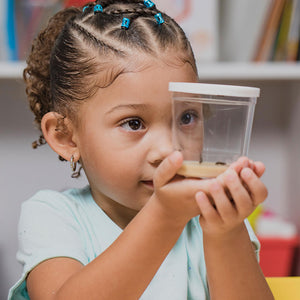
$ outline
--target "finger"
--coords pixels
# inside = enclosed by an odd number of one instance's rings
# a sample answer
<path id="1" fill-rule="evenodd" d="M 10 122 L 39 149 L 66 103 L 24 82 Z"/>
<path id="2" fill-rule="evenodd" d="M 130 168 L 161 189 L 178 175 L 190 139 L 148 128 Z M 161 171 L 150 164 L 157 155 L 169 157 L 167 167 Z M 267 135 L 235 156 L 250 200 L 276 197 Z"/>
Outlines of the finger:
<path id="1" fill-rule="evenodd" d="M 249 215 L 249 213 L 251 213 L 254 208 L 254 204 L 250 194 L 247 189 L 241 181 L 239 175 L 233 170 L 231 169 L 225 172 L 224 181 L 225 185 L 228 189 L 230 194 L 233 199 L 238 214 L 239 214 L 245 217 Z M 251 171 L 254 176 L 253 170 L 252 172 L 251 169 L 247 168 L 247 170 Z"/>
<path id="2" fill-rule="evenodd" d="M 178 151 L 172 152 L 169 156 L 164 159 L 156 170 L 153 179 L 155 188 L 156 187 L 160 187 L 164 185 L 170 181 L 176 174 L 177 170 L 179 169 L 182 164 L 183 160 L 182 154 Z"/>
<path id="3" fill-rule="evenodd" d="M 255 173 L 258 177 L 260 177 L 264 174 L 265 170 L 265 165 L 261 162 L 259 161 L 254 163 L 254 167 L 253 169 Z"/>
<path id="4" fill-rule="evenodd" d="M 249 165 L 249 159 L 247 157 L 243 156 L 243 157 L 238 158 L 238 160 L 233 163 L 229 166 L 230 169 L 234 169 L 236 172 L 237 173 L 239 174 L 241 170 L 245 167 L 248 167 Z"/>
<path id="5" fill-rule="evenodd" d="M 237 173 L 238 174 L 240 174 L 241 170 L 244 168 L 249 166 L 249 159 L 246 157 L 244 156 L 239 158 L 229 166 L 228 170 L 230 169 Z M 226 176 L 226 172 L 225 172 L 223 173 L 222 173 L 217 177 L 220 182 L 221 182 L 223 186 L 225 186 L 224 181 L 224 177 Z"/>
<path id="6" fill-rule="evenodd" d="M 249 162 L 248 167 L 252 169 L 253 171 L 255 167 L 255 162 L 253 160 L 249 159 Z"/>
<path id="7" fill-rule="evenodd" d="M 247 186 L 247 187 L 250 192 L 253 204 L 256 206 L 261 203 L 267 198 L 268 194 L 267 188 L 266 187 L 263 183 L 256 175 L 253 171 L 247 168 L 246 168 L 242 170 L 241 175 L 242 180 L 244 181 Z"/>
<path id="8" fill-rule="evenodd" d="M 233 203 L 231 198 L 231 194 L 227 193 L 221 183 L 218 182 L 218 180 L 213 180 L 209 188 L 209 192 L 211 196 L 212 197 L 217 210 L 219 214 L 223 221 L 227 221 L 226 220 L 234 217 L 237 213 L 234 203 Z"/>
<path id="9" fill-rule="evenodd" d="M 247 167 L 253 170 L 258 177 L 260 177 L 264 174 L 265 168 L 264 164 L 261 162 L 255 162 L 244 156 L 242 157 L 241 157 L 235 162 L 231 164 L 229 168 L 234 169 L 239 175 L 242 170 L 242 169 Z"/>
<path id="10" fill-rule="evenodd" d="M 212 221 L 216 222 L 216 221 L 220 222 L 220 217 L 217 211 L 213 206 L 213 205 L 210 200 L 204 192 L 200 191 L 196 193 L 195 198 L 200 210 L 200 214 L 207 222 Z"/>
<path id="11" fill-rule="evenodd" d="M 249 160 L 248 163 L 248 165 L 245 165 L 244 168 L 247 167 L 254 171 L 257 176 L 260 177 L 262 176 L 265 170 L 265 167 L 263 163 L 259 161 L 254 162 L 253 160 Z"/>

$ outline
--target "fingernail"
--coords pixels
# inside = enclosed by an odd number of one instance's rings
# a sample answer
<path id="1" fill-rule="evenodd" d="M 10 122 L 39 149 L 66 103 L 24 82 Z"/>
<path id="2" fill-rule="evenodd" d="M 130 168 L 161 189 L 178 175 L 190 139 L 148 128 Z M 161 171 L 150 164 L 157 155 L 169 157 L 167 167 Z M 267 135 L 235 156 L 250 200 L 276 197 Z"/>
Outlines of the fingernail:
<path id="1" fill-rule="evenodd" d="M 196 200 L 201 201 L 203 200 L 205 196 L 204 192 L 200 191 L 198 192 L 197 192 L 195 196 L 196 198 Z"/>
<path id="2" fill-rule="evenodd" d="M 242 175 L 244 178 L 248 178 L 251 177 L 252 171 L 251 173 L 251 169 L 247 168 L 244 168 L 242 171 Z"/>

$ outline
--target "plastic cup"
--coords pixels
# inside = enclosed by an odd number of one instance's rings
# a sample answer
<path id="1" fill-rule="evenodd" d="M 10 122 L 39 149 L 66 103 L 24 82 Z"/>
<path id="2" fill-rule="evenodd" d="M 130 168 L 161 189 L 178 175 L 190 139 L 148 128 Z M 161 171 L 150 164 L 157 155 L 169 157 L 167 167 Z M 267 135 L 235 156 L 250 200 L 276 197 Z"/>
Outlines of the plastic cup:
<path id="1" fill-rule="evenodd" d="M 174 149 L 182 152 L 184 160 L 183 165 L 177 173 L 187 177 L 212 178 L 224 172 L 231 163 L 235 161 L 241 156 L 247 155 L 249 147 L 256 101 L 260 94 L 260 88 L 239 86 L 195 83 L 179 82 L 169 82 L 169 89 L 172 93 L 173 105 L 173 122 L 172 129 Z"/>

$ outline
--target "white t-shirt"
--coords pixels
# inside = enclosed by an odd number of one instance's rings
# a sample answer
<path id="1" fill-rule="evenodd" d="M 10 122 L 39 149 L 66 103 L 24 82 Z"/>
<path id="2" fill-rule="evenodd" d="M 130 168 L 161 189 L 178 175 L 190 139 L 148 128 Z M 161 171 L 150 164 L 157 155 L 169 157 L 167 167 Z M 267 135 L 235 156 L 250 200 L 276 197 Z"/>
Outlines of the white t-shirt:
<path id="1" fill-rule="evenodd" d="M 59 257 L 70 257 L 86 265 L 94 259 L 115 241 L 122 231 L 102 210 L 95 202 L 90 192 L 90 187 L 82 189 L 71 189 L 62 193 L 49 190 L 40 191 L 22 205 L 19 227 L 19 249 L 17 253 L 17 259 L 23 266 L 23 273 L 18 282 L 9 290 L 8 300 L 29 300 L 26 287 L 26 276 L 38 264 L 50 258 Z M 206 270 L 203 249 L 202 232 L 197 216 L 188 223 L 177 242 L 164 261 L 149 285 L 140 299 L 145 300 L 176 299 L 180 300 L 187 299 L 209 299 L 206 277 Z M 246 220 L 246 223 L 250 238 L 257 247 L 257 255 L 259 248 L 259 243 L 251 227 Z"/>

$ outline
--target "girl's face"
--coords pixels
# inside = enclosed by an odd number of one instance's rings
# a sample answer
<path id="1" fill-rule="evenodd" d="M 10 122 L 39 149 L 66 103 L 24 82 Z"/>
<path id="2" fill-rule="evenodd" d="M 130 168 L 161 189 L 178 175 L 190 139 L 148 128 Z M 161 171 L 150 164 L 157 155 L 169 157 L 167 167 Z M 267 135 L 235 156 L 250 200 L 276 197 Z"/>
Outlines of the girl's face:
<path id="1" fill-rule="evenodd" d="M 120 227 L 124 227 L 148 201 L 153 192 L 153 173 L 163 159 L 173 151 L 172 142 L 172 109 L 171 94 L 168 90 L 169 81 L 192 82 L 197 82 L 197 77 L 191 66 L 187 63 L 182 66 L 171 66 L 156 62 L 142 71 L 122 74 L 107 88 L 101 89 L 94 96 L 81 106 L 79 114 L 80 125 L 76 132 L 76 141 L 81 157 L 81 161 L 90 184 L 95 201 Z"/>

